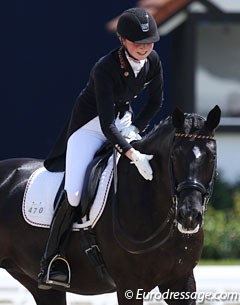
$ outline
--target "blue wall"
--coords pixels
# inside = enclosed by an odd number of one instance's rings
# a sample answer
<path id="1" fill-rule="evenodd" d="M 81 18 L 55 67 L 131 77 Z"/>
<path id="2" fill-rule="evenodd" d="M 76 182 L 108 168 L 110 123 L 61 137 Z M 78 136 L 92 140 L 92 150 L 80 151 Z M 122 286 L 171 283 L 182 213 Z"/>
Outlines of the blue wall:
<path id="1" fill-rule="evenodd" d="M 1 2 L 0 18 L 1 36 L 1 46 L 0 50 L 1 60 L 0 89 L 1 113 L 0 127 L 1 133 L 1 142 L 0 159 L 16 157 L 29 157 L 44 158 L 53 144 L 59 131 L 70 112 L 75 99 L 87 81 L 90 70 L 94 63 L 102 56 L 119 45 L 118 39 L 112 34 L 106 31 L 105 26 L 106 22 L 127 8 L 135 5 L 135 1 L 128 0 L 128 7 L 125 2 L 120 0 L 116 1 L 108 0 L 94 2 L 94 10 L 92 2 L 75 0 L 54 2 L 54 1 L 10 0 Z M 164 37 L 156 46 L 164 65 L 165 89 L 165 101 L 162 113 L 156 120 L 169 114 L 170 88 L 170 61 L 171 37 Z"/>

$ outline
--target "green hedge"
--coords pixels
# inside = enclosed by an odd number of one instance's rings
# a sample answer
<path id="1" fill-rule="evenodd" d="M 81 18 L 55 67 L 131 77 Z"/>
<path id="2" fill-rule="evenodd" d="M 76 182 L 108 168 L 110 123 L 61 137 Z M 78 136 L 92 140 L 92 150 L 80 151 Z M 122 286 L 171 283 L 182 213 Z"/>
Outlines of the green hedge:
<path id="1" fill-rule="evenodd" d="M 204 230 L 205 234 L 204 243 L 204 247 L 202 255 L 202 258 L 207 259 L 229 259 L 240 258 L 240 215 L 232 212 L 220 211 L 209 208 L 207 212 L 205 217 Z"/>
<path id="2" fill-rule="evenodd" d="M 202 258 L 207 259 L 233 259 L 240 258 L 240 184 L 238 181 L 235 185 L 231 185 L 225 182 L 218 176 L 214 190 L 214 192 L 210 202 L 205 216 L 204 227 L 205 236 L 203 253 L 202 254 Z"/>
<path id="3" fill-rule="evenodd" d="M 218 210 L 234 209 L 236 204 L 236 194 L 240 192 L 240 181 L 238 181 L 234 184 L 227 183 L 222 177 L 220 173 L 217 177 L 212 196 L 211 201 L 211 206 Z"/>

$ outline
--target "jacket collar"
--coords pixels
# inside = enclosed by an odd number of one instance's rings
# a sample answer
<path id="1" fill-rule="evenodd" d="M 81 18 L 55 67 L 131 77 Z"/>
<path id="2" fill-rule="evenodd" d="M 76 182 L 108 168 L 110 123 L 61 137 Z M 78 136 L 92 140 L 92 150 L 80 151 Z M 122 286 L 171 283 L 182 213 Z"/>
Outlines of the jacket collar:
<path id="1" fill-rule="evenodd" d="M 125 51 L 125 49 L 122 45 L 118 50 L 118 54 L 121 70 L 122 75 L 126 78 L 133 78 L 137 78 L 140 74 L 142 74 L 144 69 L 142 69 L 139 73 L 137 77 L 135 77 L 135 75 L 133 69 L 130 64 L 126 56 Z M 146 63 L 145 61 L 145 63 L 144 66 Z"/>
<path id="2" fill-rule="evenodd" d="M 135 60 L 130 57 L 126 51 L 125 53 L 126 57 L 134 73 L 134 74 L 136 78 L 143 67 L 146 61 L 146 59 L 138 61 L 139 60 Z"/>

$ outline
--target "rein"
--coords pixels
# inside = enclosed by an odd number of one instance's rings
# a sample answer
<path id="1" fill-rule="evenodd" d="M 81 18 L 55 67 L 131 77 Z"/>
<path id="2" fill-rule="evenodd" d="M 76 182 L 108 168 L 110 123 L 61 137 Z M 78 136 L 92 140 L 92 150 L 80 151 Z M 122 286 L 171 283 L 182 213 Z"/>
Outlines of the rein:
<path id="1" fill-rule="evenodd" d="M 169 210 L 166 218 L 156 231 L 147 238 L 142 240 L 138 240 L 132 237 L 121 224 L 118 216 L 117 209 L 117 202 L 116 198 L 117 188 L 117 168 L 116 155 L 117 153 L 115 148 L 113 154 L 113 166 L 114 188 L 114 195 L 112 208 L 113 218 L 112 216 L 113 230 L 114 236 L 116 241 L 117 241 L 121 248 L 130 253 L 135 254 L 142 254 L 150 252 L 156 249 L 161 246 L 169 239 L 173 232 L 177 224 L 175 219 L 172 223 L 169 231 L 166 237 L 152 246 L 142 249 L 138 250 L 134 250 L 127 247 L 122 244 L 118 237 L 116 233 L 117 229 L 116 227 L 118 226 L 124 235 L 128 242 L 130 242 L 136 246 L 138 245 L 145 244 L 151 241 L 157 237 L 165 228 L 170 222 L 171 218 L 175 215 L 176 208 L 174 202 Z"/>
<path id="2" fill-rule="evenodd" d="M 172 235 L 175 228 L 177 224 L 175 219 L 173 219 L 173 221 L 170 227 L 170 229 L 167 235 L 162 239 L 158 242 L 151 246 L 147 247 L 143 249 L 135 250 L 123 245 L 123 244 L 119 239 L 116 233 L 116 223 L 122 232 L 120 233 L 124 233 L 126 240 L 136 246 L 147 243 L 149 242 L 156 238 L 166 227 L 170 222 L 171 218 L 175 215 L 175 211 L 176 209 L 174 204 L 173 204 L 168 213 L 167 217 L 157 230 L 147 238 L 142 240 L 138 240 L 132 237 L 123 227 L 120 222 L 118 216 L 116 206 L 116 200 L 114 197 L 113 210 L 113 229 L 115 238 L 121 248 L 130 253 L 135 254 L 142 254 L 150 252 L 158 248 L 164 244 Z"/>

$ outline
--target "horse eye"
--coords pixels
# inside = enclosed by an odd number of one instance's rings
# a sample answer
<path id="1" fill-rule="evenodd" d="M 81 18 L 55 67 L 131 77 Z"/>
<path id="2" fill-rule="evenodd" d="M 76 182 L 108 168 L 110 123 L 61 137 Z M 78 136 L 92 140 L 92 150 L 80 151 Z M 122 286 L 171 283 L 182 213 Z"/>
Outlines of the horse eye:
<path id="1" fill-rule="evenodd" d="M 210 153 L 209 154 L 209 159 L 211 162 L 215 162 L 216 160 L 216 155 L 214 155 Z"/>
<path id="2" fill-rule="evenodd" d="M 181 146 L 177 146 L 176 148 L 175 146 L 174 152 L 175 154 L 179 154 L 182 153 L 183 149 L 183 147 Z"/>

